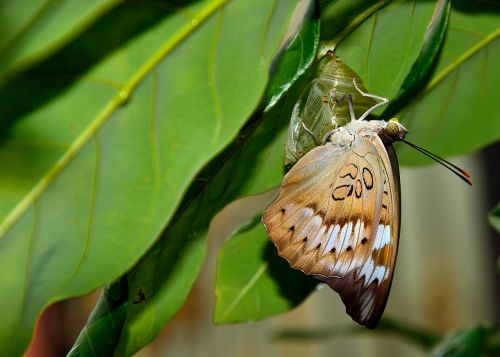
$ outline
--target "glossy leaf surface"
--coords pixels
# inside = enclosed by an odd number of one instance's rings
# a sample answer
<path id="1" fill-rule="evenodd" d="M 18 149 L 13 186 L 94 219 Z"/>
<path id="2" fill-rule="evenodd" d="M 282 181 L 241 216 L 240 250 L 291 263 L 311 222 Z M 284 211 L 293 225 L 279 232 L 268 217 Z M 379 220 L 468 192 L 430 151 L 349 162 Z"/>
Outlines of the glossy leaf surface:
<path id="1" fill-rule="evenodd" d="M 36 317 L 50 302 L 88 292 L 116 278 L 130 268 L 151 245 L 166 225 L 196 173 L 231 141 L 258 104 L 266 86 L 270 66 L 285 33 L 296 2 L 232 1 L 197 1 L 184 8 L 171 4 L 130 2 L 114 10 L 61 52 L 23 75 L 2 90 L 0 103 L 13 121 L 0 152 L 4 165 L 0 181 L 2 223 L 0 227 L 0 260 L 11 268 L 0 272 L 0 290 L 11 292 L 2 295 L 10 307 L 4 314 L 0 338 L 3 355 L 14 355 L 22 351 L 28 341 Z M 34 88 L 43 88 L 43 92 L 28 102 L 14 93 L 32 96 Z M 262 15 L 241 23 L 241 19 L 254 12 Z M 9 296 L 20 296 L 14 302 Z M 125 29 L 117 35 L 116 28 Z M 241 38 L 251 39 L 242 44 Z"/>

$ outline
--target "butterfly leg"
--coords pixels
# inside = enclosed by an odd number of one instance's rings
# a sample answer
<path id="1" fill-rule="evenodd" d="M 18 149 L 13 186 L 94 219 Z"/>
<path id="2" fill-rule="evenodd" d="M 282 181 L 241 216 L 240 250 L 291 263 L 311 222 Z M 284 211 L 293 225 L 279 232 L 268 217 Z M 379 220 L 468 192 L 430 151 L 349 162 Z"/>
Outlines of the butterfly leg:
<path id="1" fill-rule="evenodd" d="M 352 101 L 352 96 L 349 94 L 344 94 L 343 96 L 339 96 L 338 97 L 337 92 L 334 88 L 334 90 L 330 90 L 328 94 L 328 102 L 331 104 L 343 104 L 346 100 L 348 101 Z"/>
<path id="2" fill-rule="evenodd" d="M 353 108 L 352 97 L 351 95 L 348 95 L 348 105 L 351 119 L 351 123 L 352 122 L 356 120 L 355 115 Z"/>
<path id="3" fill-rule="evenodd" d="M 352 121 L 356 120 L 353 108 L 353 104 L 352 95 L 348 94 L 344 94 L 343 96 L 339 97 L 337 95 L 337 91 L 332 89 L 329 93 L 329 101 L 328 99 L 329 106 L 331 111 L 333 111 L 333 104 L 342 104 L 347 101 L 350 114 L 351 120 Z M 334 124 L 336 128 L 338 124 L 335 122 L 331 123 Z"/>
<path id="4" fill-rule="evenodd" d="M 304 123 L 305 122 L 301 122 L 301 125 L 304 130 L 311 135 L 311 136 L 315 142 L 317 146 L 322 145 L 322 144 L 321 140 L 317 138 L 315 134 L 308 128 L 307 127 Z"/>
<path id="5" fill-rule="evenodd" d="M 373 106 L 364 113 L 362 114 L 360 118 L 357 119 L 358 121 L 363 120 L 375 110 L 380 107 L 389 103 L 389 99 L 379 96 L 376 95 L 363 92 L 358 86 L 356 82 L 356 78 L 353 78 L 353 83 L 356 89 L 362 96 L 377 99 L 382 101 L 378 103 Z"/>

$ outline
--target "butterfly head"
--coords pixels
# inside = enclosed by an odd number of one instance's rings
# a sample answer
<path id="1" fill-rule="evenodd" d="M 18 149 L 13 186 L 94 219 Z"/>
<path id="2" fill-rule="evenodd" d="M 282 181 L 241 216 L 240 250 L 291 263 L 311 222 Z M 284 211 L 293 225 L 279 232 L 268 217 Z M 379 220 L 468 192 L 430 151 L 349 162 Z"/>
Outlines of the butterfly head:
<path id="1" fill-rule="evenodd" d="M 395 117 L 388 122 L 384 126 L 379 133 L 379 136 L 385 141 L 391 143 L 395 141 L 400 141 L 404 139 L 406 135 L 409 132 Z"/>

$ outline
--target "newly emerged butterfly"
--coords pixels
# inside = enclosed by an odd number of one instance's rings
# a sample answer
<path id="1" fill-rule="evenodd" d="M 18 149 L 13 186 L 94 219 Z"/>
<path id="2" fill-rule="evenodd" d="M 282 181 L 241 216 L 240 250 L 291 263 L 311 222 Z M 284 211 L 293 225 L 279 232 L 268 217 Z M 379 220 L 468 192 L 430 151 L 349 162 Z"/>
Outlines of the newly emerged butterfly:
<path id="1" fill-rule="evenodd" d="M 355 116 L 360 116 L 376 104 L 373 98 L 361 95 L 355 88 L 353 84 L 353 78 L 362 92 L 366 91 L 359 76 L 330 50 L 322 61 L 322 65 L 317 77 L 309 83 L 295 105 L 293 110 L 286 143 L 285 165 L 291 166 L 310 150 L 319 144 L 314 137 L 323 138 L 326 133 L 339 126 L 346 124 L 351 119 L 350 106 Z M 309 135 L 308 130 L 312 132 L 314 136 Z"/>
<path id="2" fill-rule="evenodd" d="M 284 177 L 277 197 L 264 211 L 262 219 L 269 237 L 277 247 L 279 255 L 288 260 L 291 266 L 324 282 L 340 294 L 349 315 L 357 322 L 371 329 L 377 325 L 386 305 L 394 272 L 400 232 L 400 183 L 397 159 L 392 144 L 396 141 L 404 141 L 447 167 L 470 184 L 467 173 L 448 162 L 404 140 L 407 131 L 404 126 L 395 120 L 387 122 L 382 120 L 364 120 L 376 107 L 388 103 L 387 99 L 366 93 L 359 88 L 354 77 L 353 84 L 360 95 L 383 100 L 366 111 L 357 120 L 352 109 L 350 122 L 327 133 L 319 146 L 312 149 L 299 160 Z M 314 136 L 317 131 L 304 127 L 308 134 Z"/>

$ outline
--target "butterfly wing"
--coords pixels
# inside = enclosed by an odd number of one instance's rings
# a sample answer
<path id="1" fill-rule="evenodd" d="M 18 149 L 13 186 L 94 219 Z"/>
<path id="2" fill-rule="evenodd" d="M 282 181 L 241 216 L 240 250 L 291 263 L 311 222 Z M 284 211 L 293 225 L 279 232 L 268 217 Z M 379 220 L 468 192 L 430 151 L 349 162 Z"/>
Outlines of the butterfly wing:
<path id="1" fill-rule="evenodd" d="M 355 139 L 351 148 L 327 143 L 310 151 L 285 176 L 278 196 L 264 212 L 263 219 L 268 235 L 278 248 L 278 253 L 290 262 L 291 266 L 323 281 L 340 294 L 350 316 L 359 323 L 371 328 L 375 327 L 383 313 L 390 289 L 395 263 L 399 237 L 400 211 L 399 176 L 396 159 L 392 146 L 386 148 L 376 133 Z"/>

